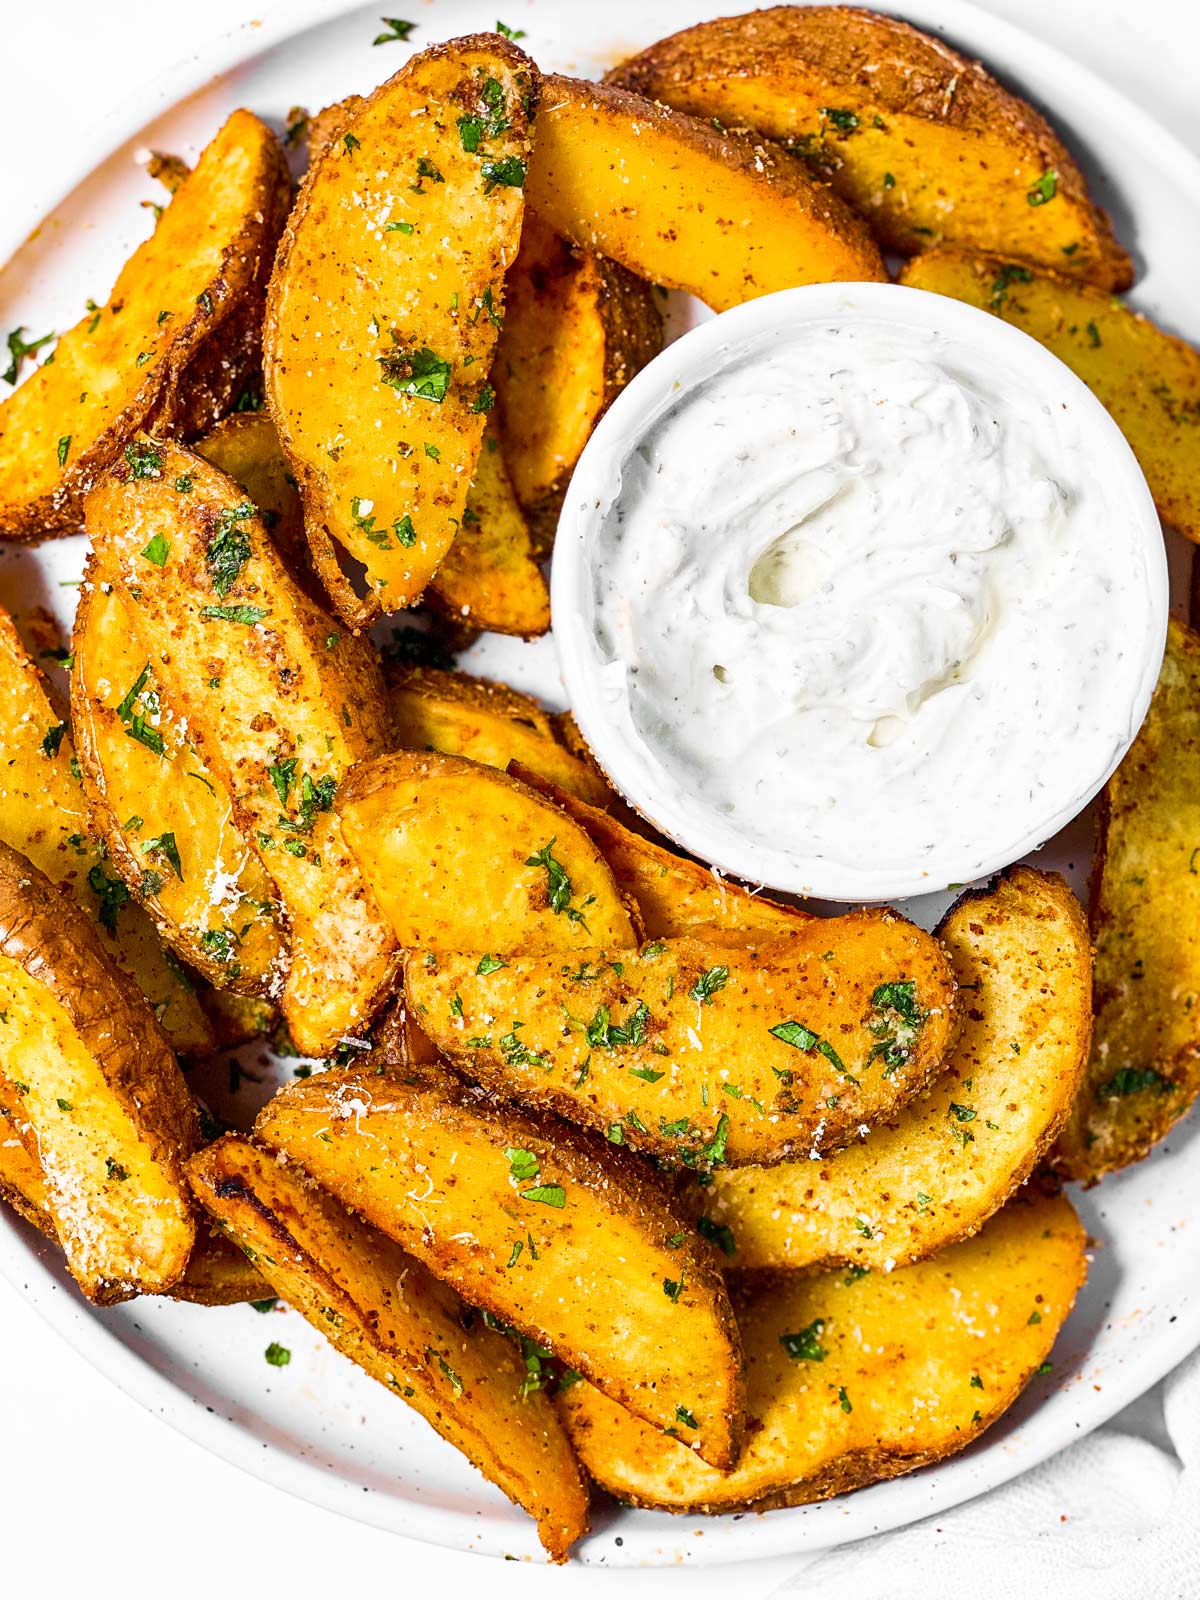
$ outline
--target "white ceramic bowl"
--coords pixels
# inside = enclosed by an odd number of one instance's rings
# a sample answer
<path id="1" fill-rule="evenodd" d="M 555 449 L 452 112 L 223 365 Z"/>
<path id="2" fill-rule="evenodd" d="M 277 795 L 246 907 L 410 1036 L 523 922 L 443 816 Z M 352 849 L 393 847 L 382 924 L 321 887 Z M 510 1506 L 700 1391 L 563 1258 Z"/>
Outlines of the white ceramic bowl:
<path id="1" fill-rule="evenodd" d="M 726 873 L 779 890 L 836 901 L 883 900 L 920 894 L 991 874 L 1039 847 L 1085 808 L 1120 762 L 1144 717 L 1160 668 L 1168 608 L 1168 575 L 1161 528 L 1143 475 L 1129 446 L 1104 407 L 1072 372 L 1036 341 L 994 315 L 946 297 L 890 283 L 812 285 L 764 296 L 700 324 L 667 348 L 619 396 L 589 440 L 568 489 L 558 529 L 551 582 L 553 628 L 567 694 L 584 737 L 616 787 L 634 807 L 669 838 Z M 1046 785 L 1029 808 L 988 837 L 972 839 L 971 856 L 948 851 L 938 859 L 934 875 L 928 861 L 871 860 L 871 816 L 864 818 L 862 860 L 847 862 L 806 853 L 803 838 L 764 840 L 738 828 L 687 786 L 672 778 L 645 742 L 613 715 L 611 690 L 603 688 L 604 653 L 597 641 L 592 555 L 608 510 L 622 490 L 622 469 L 637 444 L 694 388 L 768 339 L 793 338 L 805 328 L 884 324 L 942 338 L 967 371 L 1000 372 L 1041 401 L 1070 407 L 1081 457 L 1078 469 L 1114 511 L 1129 557 L 1141 565 L 1141 579 L 1114 613 L 1111 624 L 1139 655 L 1108 705 L 1123 737 L 1093 767 L 1074 771 L 1071 791 Z M 888 796 L 878 793 L 879 822 Z"/>

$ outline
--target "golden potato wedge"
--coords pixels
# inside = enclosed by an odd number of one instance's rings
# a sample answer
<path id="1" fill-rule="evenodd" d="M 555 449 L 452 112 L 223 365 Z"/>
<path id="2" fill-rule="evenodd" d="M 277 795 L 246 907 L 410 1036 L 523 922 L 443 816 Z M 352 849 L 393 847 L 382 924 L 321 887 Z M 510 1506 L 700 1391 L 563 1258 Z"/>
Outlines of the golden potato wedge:
<path id="1" fill-rule="evenodd" d="M 841 917 L 800 923 L 791 935 L 742 950 L 693 938 L 656 941 L 637 951 L 584 949 L 576 967 L 560 955 L 513 955 L 498 965 L 494 956 L 433 953 L 408 955 L 404 985 L 417 1022 L 442 1052 L 486 1088 L 599 1129 L 609 1138 L 697 1168 L 763 1164 L 835 1149 L 851 1140 L 860 1126 L 885 1120 L 924 1088 L 957 1037 L 959 1021 L 952 967 L 937 941 L 890 910 L 864 910 Z"/>
<path id="2" fill-rule="evenodd" d="M 621 891 L 639 908 L 648 938 L 700 937 L 710 944 L 727 944 L 735 948 L 786 937 L 812 918 L 810 913 L 750 891 L 715 870 L 673 852 L 632 831 L 612 815 L 575 797 L 519 762 L 511 762 L 509 773 L 553 801 L 584 829 L 608 865 Z"/>
<path id="3" fill-rule="evenodd" d="M 1110 295 L 1016 261 L 937 250 L 906 265 L 901 281 L 989 310 L 1034 337 L 1074 371 L 1099 398 L 1122 429 L 1146 477 L 1160 515 L 1194 543 L 1200 541 L 1200 350 L 1166 333 Z"/>
<path id="4" fill-rule="evenodd" d="M 504 771 L 513 760 L 594 805 L 603 806 L 610 793 L 604 781 L 557 740 L 553 719 L 530 697 L 500 683 L 455 672 L 405 666 L 389 674 L 389 690 L 393 719 L 399 743 L 404 747 L 459 756 Z"/>
<path id="5" fill-rule="evenodd" d="M 439 753 L 399 751 L 359 765 L 344 782 L 334 803 L 345 838 L 401 949 L 439 951 L 475 948 L 492 952 L 588 950 L 599 943 L 615 948 L 636 946 L 641 931 L 601 854 L 582 829 L 532 790 L 490 767 Z"/>
<path id="6" fill-rule="evenodd" d="M 1007 1410 L 1046 1361 L 1086 1274 L 1085 1233 L 1066 1198 L 1013 1200 L 974 1237 L 892 1274 L 786 1274 L 747 1296 L 737 1307 L 747 1355 L 747 1445 L 735 1469 L 724 1475 L 617 1405 L 588 1383 L 575 1384 L 557 1403 L 588 1474 L 623 1502 L 664 1509 L 717 1512 L 805 1504 L 915 1470 L 963 1449 Z"/>
<path id="7" fill-rule="evenodd" d="M 1173 619 L 1169 624 L 1166 653 L 1151 707 L 1134 744 L 1102 792 L 1090 897 L 1091 932 L 1095 947 L 1095 1002 L 1091 1055 L 1077 1101 L 1056 1150 L 1057 1163 L 1068 1176 L 1090 1181 L 1144 1157 L 1200 1095 L 1200 635 Z"/>
<path id="8" fill-rule="evenodd" d="M 543 1544 L 554 1560 L 561 1560 L 587 1527 L 587 1489 L 536 1367 L 530 1370 L 510 1340 L 467 1312 L 452 1288 L 436 1279 L 389 1238 L 363 1222 L 302 1175 L 299 1168 L 239 1137 L 226 1136 L 195 1157 L 189 1167 L 197 1196 L 270 1281 L 273 1287 L 345 1356 L 411 1406 L 500 1489 L 535 1518 Z"/>
<path id="9" fill-rule="evenodd" d="M 950 910 L 937 932 L 953 963 L 964 1010 L 962 1033 L 931 1093 L 911 1102 L 830 1160 L 718 1173 L 701 1197 L 707 1217 L 701 1231 L 719 1240 L 734 1267 L 751 1269 L 849 1265 L 874 1270 L 907 1264 L 975 1232 L 1026 1179 L 1050 1148 L 1069 1114 L 1087 1059 L 1091 1022 L 1091 949 L 1084 913 L 1064 881 L 1019 866 L 986 890 L 968 893 Z"/>
<path id="10" fill-rule="evenodd" d="M 459 529 L 494 392 L 488 376 L 503 311 L 503 279 L 518 247 L 539 74 L 527 55 L 494 33 L 459 39 L 419 54 L 361 103 L 309 169 L 282 243 L 271 282 L 264 336 L 267 402 L 304 497 L 307 532 L 315 563 L 340 615 L 351 626 L 414 603 L 431 579 Z M 361 568 L 367 592 L 361 600 L 339 561 L 339 552 Z"/>
<path id="11" fill-rule="evenodd" d="M 239 1304 L 271 1297 L 272 1289 L 250 1261 L 223 1233 L 213 1231 L 203 1222 L 198 1226 L 196 1240 L 184 1275 L 163 1292 L 164 1297 L 212 1307 Z M 44 1177 L 37 1159 L 29 1153 L 9 1122 L 0 1119 L 0 1198 L 12 1206 L 25 1220 L 51 1240 L 57 1242 L 56 1224 L 50 1210 Z"/>
<path id="12" fill-rule="evenodd" d="M 130 897 L 122 879 L 111 870 L 103 843 L 92 833 L 65 711 L 26 650 L 11 619 L 0 608 L 0 840 L 30 859 L 53 882 L 67 886 L 101 933 L 107 952 L 146 994 L 173 1048 L 184 1054 L 203 1054 L 213 1048 L 214 1038 L 187 974 L 163 951 L 150 921 Z"/>
<path id="13" fill-rule="evenodd" d="M 338 785 L 353 763 L 389 746 L 390 728 L 380 670 L 359 648 L 342 649 L 343 635 L 289 578 L 253 506 L 231 479 L 194 454 L 174 445 L 142 438 L 131 447 L 132 457 L 100 481 L 87 500 L 87 522 L 99 571 L 126 605 L 139 643 L 204 764 L 229 793 L 236 827 L 252 842 L 277 889 L 288 927 L 291 959 L 279 999 L 294 1039 L 305 1054 L 324 1055 L 345 1035 L 366 1025 L 394 975 L 394 942 L 344 841 L 332 801 Z"/>
<path id="14" fill-rule="evenodd" d="M 136 250 L 119 275 L 107 305 L 91 310 L 57 342 L 52 362 L 43 363 L 0 407 L 0 537 L 35 539 L 72 530 L 82 524 L 81 497 L 165 403 L 187 365 L 210 340 L 221 340 L 245 299 L 261 292 L 291 196 L 282 152 L 274 135 L 255 115 L 239 109 L 227 120 L 161 217 L 153 235 Z"/>
<path id="15" fill-rule="evenodd" d="M 551 1120 L 499 1109 L 448 1075 L 411 1068 L 402 1076 L 365 1069 L 321 1075 L 291 1086 L 267 1104 L 255 1125 L 255 1136 L 307 1170 L 316 1181 L 404 1247 L 469 1300 L 532 1339 L 656 1427 L 680 1430 L 702 1458 L 723 1469 L 735 1461 L 740 1441 L 740 1357 L 727 1296 L 707 1246 L 690 1232 L 650 1171 L 630 1157 Z"/>
<path id="16" fill-rule="evenodd" d="M 610 81 L 681 111 L 787 143 L 837 195 L 868 219 L 883 248 L 908 256 L 943 242 L 1012 253 L 1112 289 L 1128 287 L 1133 275 L 1129 256 L 1115 241 L 1107 215 L 1091 200 L 1082 172 L 1048 123 L 1028 104 L 1000 86 L 980 64 L 897 18 L 855 7 L 784 5 L 700 24 L 654 44 L 610 74 Z"/>
<path id="17" fill-rule="evenodd" d="M 167 1288 L 182 1276 L 194 1243 L 195 1226 L 182 1163 L 198 1141 L 198 1115 L 172 1052 L 142 995 L 107 959 L 98 935 L 67 895 L 18 852 L 0 844 L 0 1053 L 0 1067 L 17 1099 L 8 1102 L 14 1127 L 43 1170 L 46 1200 L 71 1271 L 87 1297 L 101 1304 Z"/>
<path id="18" fill-rule="evenodd" d="M 135 606 L 100 580 L 95 564 L 89 562 L 73 634 L 72 715 L 84 793 L 110 862 L 129 892 L 153 920 L 162 940 L 214 985 L 251 996 L 277 993 L 287 969 L 288 951 L 271 878 L 233 819 L 228 788 L 202 761 L 151 660 L 152 650 L 138 634 Z"/>
<path id="19" fill-rule="evenodd" d="M 307 125 L 307 152 L 310 166 L 324 156 L 339 136 L 343 128 L 363 105 L 363 96 L 352 94 L 325 107 L 309 119 Z"/>
<path id="20" fill-rule="evenodd" d="M 498 428 L 513 489 L 543 552 L 550 548 L 567 483 L 587 441 L 607 407 L 632 378 L 662 347 L 662 318 L 651 286 L 613 262 L 562 241 L 531 209 L 526 212 L 518 254 L 506 282 L 506 309 L 493 369 Z"/>
<path id="21" fill-rule="evenodd" d="M 809 177 L 800 164 L 750 138 L 717 131 L 708 122 L 660 107 L 616 87 L 547 75 L 527 182 L 528 204 L 560 237 L 615 261 L 643 279 L 692 293 L 717 311 L 776 290 L 813 282 L 884 280 L 887 273 L 865 223 L 824 185 Z"/>
<path id="22" fill-rule="evenodd" d="M 516 498 L 495 434 L 487 431 L 475 468 L 475 474 L 462 515 L 462 524 L 429 585 L 425 598 L 434 608 L 462 626 L 531 638 L 546 633 L 550 625 L 549 591 L 534 549 L 532 534 Z"/>

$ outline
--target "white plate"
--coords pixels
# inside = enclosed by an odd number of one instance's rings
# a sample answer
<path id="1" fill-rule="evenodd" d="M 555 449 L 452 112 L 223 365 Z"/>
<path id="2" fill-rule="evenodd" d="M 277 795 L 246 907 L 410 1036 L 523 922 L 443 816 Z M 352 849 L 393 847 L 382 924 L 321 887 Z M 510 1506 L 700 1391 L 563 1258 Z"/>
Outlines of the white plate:
<path id="1" fill-rule="evenodd" d="M 531 1525 L 419 1419 L 350 1366 L 290 1311 L 260 1317 L 246 1306 L 214 1311 L 147 1300 L 100 1312 L 79 1299 L 53 1253 L 7 1216 L 0 1224 L 0 1269 L 77 1349 L 146 1407 L 217 1454 L 294 1493 L 359 1520 L 446 1546 L 537 1559 L 541 1553 Z M 976 1446 L 944 1465 L 819 1505 L 748 1516 L 707 1519 L 602 1508 L 578 1558 L 598 1565 L 732 1561 L 823 1547 L 908 1523 L 980 1493 L 1026 1470 L 1100 1424 L 1159 1378 L 1200 1340 L 1200 1284 L 1181 1258 L 1200 1216 L 1200 1122 L 1191 1118 L 1146 1162 L 1076 1199 L 1096 1244 L 1089 1282 L 1055 1350 L 1053 1373 L 1036 1380 L 1020 1404 Z M 101 298 L 150 220 L 138 202 L 159 196 L 134 159 L 148 146 L 192 157 L 233 107 L 244 103 L 281 125 L 291 105 L 317 107 L 353 91 L 365 92 L 403 62 L 405 45 L 370 46 L 379 28 L 377 3 L 328 21 L 328 4 L 291 5 L 286 16 L 218 43 L 151 89 L 131 94 L 118 147 L 57 206 L 0 275 L 0 329 L 69 327 L 88 297 Z M 1029 97 L 1054 108 L 1054 121 L 1083 160 L 1143 271 L 1133 300 L 1175 330 L 1200 340 L 1193 265 L 1200 256 L 1200 164 L 1141 111 L 1064 57 L 956 0 L 890 6 L 981 57 Z M 604 5 L 505 0 L 499 10 L 544 67 L 593 75 L 659 35 L 735 7 L 684 0 L 607 0 Z M 68 624 L 82 562 L 81 540 L 69 539 L 31 550 L 0 550 L 0 603 L 20 611 L 44 603 Z M 468 651 L 463 663 L 562 703 L 553 645 L 487 638 Z M 443 0 L 420 8 L 412 46 L 494 26 L 498 1 Z M 278 1069 L 250 1050 L 242 1061 L 265 1078 L 230 1095 L 228 1069 L 206 1070 L 204 1090 L 248 1117 Z M 1091 850 L 1086 821 L 1038 857 L 1082 882 Z M 0 250 L 14 249 L 39 218 L 6 218 Z M 1189 553 L 1172 539 L 1173 593 L 1184 599 Z M 277 1370 L 262 1359 L 272 1339 L 292 1349 L 291 1365 Z M 942 907 L 927 901 L 913 908 L 927 923 Z"/>

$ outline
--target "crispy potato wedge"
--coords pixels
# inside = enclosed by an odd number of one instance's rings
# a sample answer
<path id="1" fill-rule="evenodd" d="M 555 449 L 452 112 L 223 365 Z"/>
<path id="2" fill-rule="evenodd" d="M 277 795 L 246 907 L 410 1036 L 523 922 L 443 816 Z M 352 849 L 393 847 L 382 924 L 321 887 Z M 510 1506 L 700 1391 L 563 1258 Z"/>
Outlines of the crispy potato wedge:
<path id="1" fill-rule="evenodd" d="M 428 750 L 461 757 L 504 771 L 513 760 L 594 805 L 604 805 L 609 795 L 607 785 L 558 741 L 552 718 L 531 698 L 499 682 L 430 668 L 404 667 L 389 674 L 389 690 L 393 719 L 400 745 L 415 750 Z"/>
<path id="2" fill-rule="evenodd" d="M 106 957 L 98 935 L 68 897 L 22 855 L 0 844 L 0 1014 L 7 1018 L 0 1039 L 0 1067 L 17 1099 L 8 1101 L 15 1129 L 43 1168 L 46 1201 L 73 1275 L 88 1298 L 102 1304 L 169 1287 L 183 1275 L 195 1240 L 195 1224 L 181 1164 L 198 1143 L 198 1115 L 172 1052 L 142 995 Z"/>
<path id="3" fill-rule="evenodd" d="M 128 608 L 139 643 L 205 766 L 228 792 L 236 826 L 255 846 L 278 891 L 288 927 L 291 957 L 279 1001 L 296 1043 L 306 1054 L 324 1055 L 345 1035 L 366 1025 L 394 975 L 394 942 L 345 843 L 332 804 L 337 785 L 355 762 L 389 746 L 390 727 L 380 670 L 359 648 L 342 649 L 343 636 L 288 576 L 253 507 L 233 481 L 192 452 L 144 438 L 131 447 L 132 458 L 103 478 L 87 499 L 87 521 L 99 570 Z"/>
<path id="4" fill-rule="evenodd" d="M 1081 170 L 1048 124 L 1031 106 L 1000 86 L 980 64 L 899 19 L 856 7 L 784 5 L 700 24 L 660 41 L 610 74 L 610 81 L 684 112 L 785 142 L 846 202 L 867 218 L 883 247 L 908 256 L 943 242 L 1018 255 L 1111 289 L 1128 287 L 1133 278 L 1130 257 L 1114 240 L 1108 217 L 1091 199 Z"/>
<path id="5" fill-rule="evenodd" d="M 1200 1092 L 1200 855 L 1200 635 L 1173 619 L 1169 623 L 1166 653 L 1151 707 L 1134 744 L 1102 792 L 1090 896 L 1090 920 L 1095 949 L 1095 1004 L 1091 1055 L 1077 1101 L 1057 1147 L 1056 1162 L 1067 1175 L 1091 1181 L 1143 1157 L 1191 1107 Z"/>
<path id="6" fill-rule="evenodd" d="M 469 1315 L 452 1288 L 438 1281 L 390 1239 L 362 1221 L 304 1177 L 299 1168 L 239 1137 L 226 1136 L 194 1158 L 189 1169 L 197 1196 L 270 1281 L 273 1287 L 344 1355 L 411 1406 L 500 1489 L 535 1518 L 543 1544 L 554 1560 L 561 1560 L 587 1527 L 587 1489 L 548 1396 L 532 1383 L 517 1348 L 499 1332 Z"/>
<path id="7" fill-rule="evenodd" d="M 140 246 L 122 269 L 106 307 L 90 311 L 57 341 L 53 362 L 44 363 L 0 407 L 0 537 L 35 539 L 75 529 L 82 523 L 81 499 L 98 476 L 118 460 L 126 444 L 165 405 L 187 367 L 210 341 L 222 340 L 244 300 L 262 292 L 291 195 L 279 141 L 257 117 L 241 109 L 234 112 L 202 154 L 195 169 L 164 211 L 152 237 Z"/>
<path id="8" fill-rule="evenodd" d="M 1051 350 L 1091 388 L 1122 429 L 1141 466 L 1161 516 L 1194 543 L 1200 539 L 1200 352 L 1104 292 L 1068 281 L 1063 276 L 997 257 L 975 257 L 940 249 L 905 266 L 902 282 L 974 304 L 1017 326 Z"/>
<path id="9" fill-rule="evenodd" d="M 272 1296 L 272 1289 L 245 1254 L 235 1247 L 223 1233 L 212 1231 L 202 1222 L 197 1229 L 196 1241 L 184 1275 L 163 1292 L 164 1297 L 212 1307 L 239 1304 Z M 58 1237 L 40 1165 L 6 1121 L 0 1120 L 0 1197 L 46 1237 L 56 1242 Z"/>
<path id="10" fill-rule="evenodd" d="M 713 945 L 726 943 L 735 948 L 786 937 L 812 918 L 810 913 L 752 892 L 709 867 L 675 853 L 632 831 L 614 816 L 577 798 L 516 761 L 509 768 L 512 775 L 559 805 L 586 832 L 607 863 L 620 889 L 640 910 L 647 938 L 698 937 Z"/>
<path id="11" fill-rule="evenodd" d="M 1062 879 L 1018 866 L 988 889 L 961 897 L 937 930 L 954 966 L 965 1013 L 960 1039 L 931 1093 L 912 1102 L 830 1160 L 717 1173 L 712 1188 L 702 1192 L 707 1235 L 717 1237 L 736 1268 L 805 1268 L 843 1264 L 884 1271 L 923 1258 L 979 1229 L 1020 1186 L 1043 1158 L 1066 1121 L 1086 1064 L 1091 1023 L 1091 949 L 1083 911 Z"/>
<path id="12" fill-rule="evenodd" d="M 743 950 L 692 938 L 655 942 L 638 951 L 584 949 L 577 968 L 557 955 L 513 955 L 499 968 L 473 954 L 409 955 L 405 965 L 406 994 L 420 1026 L 443 1053 L 486 1088 L 599 1129 L 610 1139 L 700 1168 L 761 1164 L 837 1149 L 853 1138 L 860 1125 L 883 1121 L 923 1089 L 957 1037 L 959 1021 L 952 967 L 937 941 L 890 910 L 864 910 L 838 918 L 800 923 L 790 936 Z"/>
<path id="13" fill-rule="evenodd" d="M 323 108 L 307 121 L 307 149 L 309 165 L 313 164 L 326 154 L 340 134 L 343 128 L 363 105 L 363 96 L 352 94 Z"/>
<path id="14" fill-rule="evenodd" d="M 253 996 L 277 993 L 287 968 L 288 952 L 272 880 L 233 819 L 228 788 L 202 761 L 151 660 L 152 648 L 139 636 L 135 605 L 101 582 L 92 562 L 82 590 L 73 638 L 72 713 L 80 770 L 92 820 L 121 881 L 154 922 L 161 939 L 214 985 Z"/>
<path id="15" fill-rule="evenodd" d="M 488 379 L 503 309 L 503 275 L 517 253 L 524 202 L 523 188 L 539 79 L 530 58 L 497 34 L 459 39 L 419 54 L 362 102 L 310 167 L 282 242 L 271 284 L 263 336 L 268 405 L 301 488 L 312 556 L 340 616 L 352 626 L 414 603 L 433 576 L 460 526 L 494 391 Z M 339 561 L 339 551 L 361 567 L 367 592 L 361 600 Z"/>
<path id="16" fill-rule="evenodd" d="M 493 370 L 499 432 L 513 488 L 543 552 L 550 548 L 567 483 L 590 435 L 611 401 L 662 347 L 662 320 L 652 287 L 612 261 L 568 245 L 531 210 L 526 211 L 519 252 L 506 280 L 506 307 Z"/>
<path id="17" fill-rule="evenodd" d="M 394 1239 L 459 1292 L 590 1378 L 615 1400 L 658 1427 L 679 1429 L 703 1458 L 724 1469 L 735 1461 L 740 1441 L 740 1357 L 727 1296 L 707 1246 L 687 1231 L 665 1193 L 642 1164 L 553 1121 L 499 1109 L 448 1075 L 410 1069 L 402 1077 L 369 1069 L 320 1075 L 290 1087 L 266 1105 L 255 1126 L 256 1137 L 287 1155 L 346 1204 Z"/>
<path id="18" fill-rule="evenodd" d="M 344 782 L 335 803 L 345 837 L 378 904 L 404 950 L 585 951 L 600 941 L 614 948 L 636 946 L 641 931 L 604 860 L 585 832 L 559 809 L 505 774 L 462 758 L 427 752 L 401 751 L 359 765 Z"/>
<path id="19" fill-rule="evenodd" d="M 678 1511 L 726 1511 L 805 1504 L 899 1475 L 960 1451 L 1004 1413 L 1045 1362 L 1086 1275 L 1085 1233 L 1066 1198 L 1011 1201 L 979 1234 L 925 1261 L 887 1275 L 788 1274 L 747 1295 L 737 1308 L 747 1354 L 747 1445 L 735 1469 L 723 1475 L 583 1382 L 559 1399 L 560 1412 L 590 1476 L 625 1503 Z"/>
<path id="20" fill-rule="evenodd" d="M 616 87 L 547 75 L 526 187 L 530 206 L 558 236 L 615 261 L 642 278 L 694 294 L 717 311 L 776 290 L 813 282 L 884 280 L 887 273 L 865 223 L 824 185 L 810 178 L 801 165 L 749 138 L 716 131 L 708 122 L 660 107 Z"/>
<path id="21" fill-rule="evenodd" d="M 488 431 L 476 463 L 474 480 L 468 493 L 461 526 L 430 583 L 426 596 L 430 605 L 463 626 L 530 638 L 547 632 L 550 625 L 549 591 L 535 552 L 531 530 L 518 503 L 495 434 Z"/>
<path id="22" fill-rule="evenodd" d="M 54 882 L 67 886 L 101 933 L 108 954 L 132 977 L 149 1000 L 173 1048 L 184 1054 L 202 1054 L 214 1048 L 214 1037 L 186 974 L 164 953 L 151 923 L 130 898 L 122 880 L 111 872 L 103 843 L 93 835 L 79 779 L 75 775 L 75 751 L 62 707 L 25 648 L 11 619 L 0 609 L 0 839 L 29 859 Z"/>

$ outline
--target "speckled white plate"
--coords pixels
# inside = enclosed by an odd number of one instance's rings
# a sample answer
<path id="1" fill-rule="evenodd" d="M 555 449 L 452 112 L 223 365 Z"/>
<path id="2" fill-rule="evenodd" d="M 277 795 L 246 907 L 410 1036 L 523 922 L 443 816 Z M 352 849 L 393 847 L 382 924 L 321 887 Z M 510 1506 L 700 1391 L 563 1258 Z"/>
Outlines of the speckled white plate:
<path id="1" fill-rule="evenodd" d="M 532 1526 L 419 1419 L 345 1362 L 294 1313 L 201 1309 L 148 1300 L 100 1312 L 80 1300 L 52 1252 L 9 1216 L 0 1217 L 0 1267 L 61 1334 L 148 1409 L 219 1455 L 302 1497 L 363 1521 L 446 1546 L 537 1559 L 541 1553 Z M 747 1516 L 706 1519 L 602 1508 L 578 1558 L 597 1565 L 737 1561 L 837 1544 L 904 1524 L 967 1499 L 1024 1471 L 1095 1427 L 1156 1381 L 1200 1340 L 1200 1293 L 1186 1235 L 1200 1223 L 1200 1122 L 1191 1118 L 1142 1165 L 1076 1199 L 1096 1244 L 1089 1282 L 1054 1352 L 1053 1372 L 1036 1380 L 1019 1405 L 968 1452 L 940 1466 L 819 1505 Z M 281 127 L 291 105 L 317 108 L 352 91 L 365 92 L 402 63 L 407 45 L 371 46 L 380 28 L 377 3 L 329 20 L 327 2 L 292 5 L 266 25 L 241 30 L 185 63 L 163 83 L 131 89 L 119 145 L 91 171 L 82 158 L 77 185 L 48 215 L 0 218 L 0 256 L 17 251 L 0 276 L 0 327 L 63 328 L 75 321 L 88 297 L 101 298 L 151 219 L 138 203 L 158 196 L 136 160 L 149 145 L 193 157 L 233 107 L 246 104 Z M 1194 264 L 1200 257 L 1200 164 L 1140 110 L 1061 55 L 957 0 L 904 0 L 889 7 L 979 55 L 1015 87 L 1047 107 L 1086 167 L 1142 268 L 1134 301 L 1175 330 L 1200 340 Z M 504 0 L 500 11 L 543 67 L 591 75 L 664 33 L 737 6 L 684 1 Z M 0 548 L 0 603 L 19 611 L 42 603 L 68 625 L 84 555 L 79 538 L 32 550 Z M 561 705 L 562 694 L 552 640 L 531 644 L 487 636 L 462 661 Z M 203 1073 L 203 1092 L 243 1123 L 290 1067 L 250 1050 L 236 1069 L 223 1060 Z M 415 0 L 412 48 L 495 25 L 497 0 Z M 1083 883 L 1090 853 L 1090 828 L 1085 818 L 1038 856 Z M 1188 552 L 1171 540 L 1175 595 L 1184 599 Z M 290 1347 L 291 1363 L 279 1370 L 262 1359 L 271 1340 Z M 927 925 L 942 911 L 943 897 L 906 907 Z"/>

